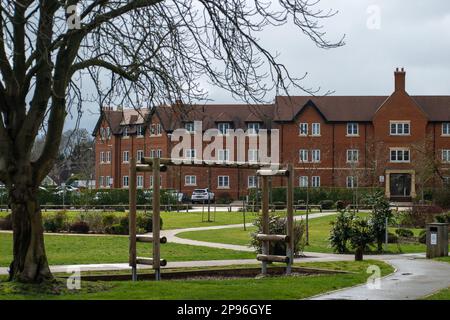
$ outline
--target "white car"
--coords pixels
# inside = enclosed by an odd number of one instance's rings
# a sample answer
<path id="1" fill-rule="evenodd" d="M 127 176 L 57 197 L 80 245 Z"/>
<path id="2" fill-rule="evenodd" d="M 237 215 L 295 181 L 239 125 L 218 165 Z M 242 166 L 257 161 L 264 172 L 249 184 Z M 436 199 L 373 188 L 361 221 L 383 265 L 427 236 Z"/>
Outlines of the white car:
<path id="1" fill-rule="evenodd" d="M 79 189 L 75 187 L 68 185 L 67 185 L 64 187 L 61 186 L 56 188 L 56 190 L 55 194 L 62 195 L 65 191 L 66 193 L 75 192 L 79 193 Z"/>
<path id="2" fill-rule="evenodd" d="M 192 194 L 191 198 L 191 202 L 194 203 L 207 203 L 209 199 L 210 202 L 214 202 L 214 193 L 213 193 L 207 188 L 203 188 L 205 189 L 195 189 Z"/>

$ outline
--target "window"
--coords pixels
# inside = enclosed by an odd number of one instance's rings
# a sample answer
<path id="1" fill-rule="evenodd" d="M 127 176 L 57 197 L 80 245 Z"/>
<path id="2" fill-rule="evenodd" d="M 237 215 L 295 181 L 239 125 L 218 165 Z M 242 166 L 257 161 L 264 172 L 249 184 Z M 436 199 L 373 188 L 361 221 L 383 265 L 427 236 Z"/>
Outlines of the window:
<path id="1" fill-rule="evenodd" d="M 144 135 L 144 129 L 143 125 L 138 125 L 137 128 L 137 136 L 139 137 L 143 137 Z"/>
<path id="2" fill-rule="evenodd" d="M 105 161 L 105 157 L 104 152 L 100 152 L 100 163 L 104 163 Z"/>
<path id="3" fill-rule="evenodd" d="M 257 162 L 258 160 L 258 149 L 249 149 L 248 152 L 248 161 L 251 162 Z"/>
<path id="4" fill-rule="evenodd" d="M 401 136 L 406 135 L 410 135 L 410 122 L 408 121 L 391 121 L 390 124 L 390 134 L 393 135 Z"/>
<path id="5" fill-rule="evenodd" d="M 359 161 L 359 150 L 355 149 L 350 149 L 348 150 L 347 151 L 347 163 L 354 163 Z"/>
<path id="6" fill-rule="evenodd" d="M 105 179 L 105 187 L 110 187 L 110 176 L 106 176 Z"/>
<path id="7" fill-rule="evenodd" d="M 162 128 L 161 124 L 157 123 L 156 124 L 152 124 L 150 128 L 150 136 L 160 136 L 162 133 Z"/>
<path id="8" fill-rule="evenodd" d="M 230 128 L 230 123 L 223 122 L 225 123 L 219 123 L 218 125 L 218 129 L 222 135 L 223 135 L 227 134 L 228 130 L 230 130 L 231 126 Z"/>
<path id="9" fill-rule="evenodd" d="M 316 150 L 312 150 L 312 162 L 315 162 L 316 163 L 321 161 L 321 151 L 318 149 L 314 149 Z"/>
<path id="10" fill-rule="evenodd" d="M 300 123 L 299 128 L 299 135 L 302 136 L 307 136 L 308 134 L 308 123 Z"/>
<path id="11" fill-rule="evenodd" d="M 99 186 L 102 187 L 104 186 L 104 178 L 105 177 L 101 176 L 99 178 Z"/>
<path id="12" fill-rule="evenodd" d="M 150 158 L 161 158 L 162 156 L 162 150 L 160 149 L 153 149 L 151 150 L 150 151 Z"/>
<path id="13" fill-rule="evenodd" d="M 442 150 L 442 162 L 449 163 L 450 163 L 450 149 L 444 149 L 446 150 Z"/>
<path id="14" fill-rule="evenodd" d="M 100 135 L 102 140 L 105 140 L 110 139 L 111 133 L 110 127 L 103 127 L 105 128 L 100 128 Z"/>
<path id="15" fill-rule="evenodd" d="M 129 177 L 127 176 L 123 176 L 123 187 L 128 187 L 129 185 Z"/>
<path id="16" fill-rule="evenodd" d="M 129 136 L 129 131 L 128 127 L 124 127 L 123 130 L 123 138 L 128 138 Z"/>
<path id="17" fill-rule="evenodd" d="M 357 187 L 358 184 L 357 177 L 353 176 L 347 176 L 346 180 L 347 188 L 353 188 Z"/>
<path id="18" fill-rule="evenodd" d="M 141 163 L 140 162 L 144 156 L 144 151 L 142 150 L 138 150 L 137 153 L 137 162 Z"/>
<path id="19" fill-rule="evenodd" d="M 230 159 L 230 151 L 227 149 L 222 149 L 218 150 L 218 160 L 221 161 L 229 161 Z"/>
<path id="20" fill-rule="evenodd" d="M 443 123 L 442 126 L 442 135 L 445 136 L 450 136 L 450 122 L 446 122 L 448 123 Z"/>
<path id="21" fill-rule="evenodd" d="M 188 159 L 195 159 L 196 157 L 196 149 L 186 149 L 185 152 L 185 158 Z"/>
<path id="22" fill-rule="evenodd" d="M 129 151 L 123 151 L 123 161 L 124 163 L 128 163 L 129 161 Z"/>
<path id="23" fill-rule="evenodd" d="M 247 127 L 248 129 L 248 134 L 258 134 L 258 133 L 260 129 L 260 123 L 254 122 L 256 123 L 248 123 Z"/>
<path id="24" fill-rule="evenodd" d="M 150 188 L 153 188 L 153 175 L 150 175 L 150 181 L 149 179 L 150 184 Z M 162 176 L 160 176 L 160 188 L 162 185 Z"/>
<path id="25" fill-rule="evenodd" d="M 143 188 L 143 186 L 144 176 L 140 175 L 138 175 L 137 178 L 137 188 Z"/>
<path id="26" fill-rule="evenodd" d="M 445 186 L 450 186 L 450 176 L 447 176 L 443 177 L 443 182 Z"/>
<path id="27" fill-rule="evenodd" d="M 229 176 L 218 176 L 218 188 L 229 188 Z"/>
<path id="28" fill-rule="evenodd" d="M 195 132 L 195 129 L 194 122 L 186 122 L 185 124 L 185 128 L 188 132 L 193 133 Z"/>
<path id="29" fill-rule="evenodd" d="M 313 176 L 312 179 L 312 187 L 315 188 L 319 188 L 320 186 L 320 176 Z"/>
<path id="30" fill-rule="evenodd" d="M 308 162 L 308 156 L 309 158 L 308 153 L 309 153 L 308 150 L 304 149 L 301 149 L 299 152 L 299 162 L 303 163 L 304 162 Z"/>
<path id="31" fill-rule="evenodd" d="M 106 161 L 107 163 L 111 163 L 111 151 L 109 151 L 105 153 L 106 155 Z"/>
<path id="32" fill-rule="evenodd" d="M 359 134 L 359 127 L 358 123 L 347 123 L 347 136 L 358 136 Z"/>
<path id="33" fill-rule="evenodd" d="M 162 149 L 158 149 L 157 152 L 157 156 L 158 158 L 162 158 Z"/>
<path id="34" fill-rule="evenodd" d="M 109 182 L 109 187 L 112 187 L 113 185 L 113 177 L 109 177 L 109 181 L 107 181 L 107 184 Z"/>
<path id="35" fill-rule="evenodd" d="M 312 126 L 312 136 L 320 136 L 320 123 L 313 123 Z"/>
<path id="36" fill-rule="evenodd" d="M 410 151 L 409 149 L 401 148 L 390 149 L 390 162 L 399 163 L 409 163 L 410 161 Z"/>
<path id="37" fill-rule="evenodd" d="M 258 186 L 258 177 L 256 176 L 248 176 L 248 188 L 257 188 Z"/>
<path id="38" fill-rule="evenodd" d="M 196 176 L 194 175 L 188 175 L 186 176 L 185 177 L 185 185 L 188 186 L 196 186 Z"/>
<path id="39" fill-rule="evenodd" d="M 303 188 L 308 187 L 308 177 L 306 176 L 300 176 L 299 179 L 299 186 Z"/>

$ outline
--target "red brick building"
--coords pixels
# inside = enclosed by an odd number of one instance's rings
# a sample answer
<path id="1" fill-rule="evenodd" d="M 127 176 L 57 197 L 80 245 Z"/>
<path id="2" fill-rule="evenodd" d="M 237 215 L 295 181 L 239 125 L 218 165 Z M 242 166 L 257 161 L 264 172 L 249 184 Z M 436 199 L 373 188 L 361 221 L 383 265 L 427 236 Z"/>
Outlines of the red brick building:
<path id="1" fill-rule="evenodd" d="M 266 105 L 184 105 L 160 106 L 147 110 L 116 110 L 104 108 L 94 131 L 96 139 L 96 179 L 98 188 L 127 188 L 128 182 L 129 160 L 133 157 L 170 157 L 177 143 L 170 140 L 177 128 L 185 128 L 190 132 L 194 130 L 194 121 L 202 121 L 202 132 L 215 127 L 223 133 L 228 129 L 241 129 L 250 133 L 263 129 L 278 130 L 278 139 L 272 138 L 271 143 L 279 145 L 279 162 L 295 164 L 297 186 L 329 187 L 384 186 L 387 196 L 396 199 L 415 198 L 417 194 L 417 185 L 440 185 L 450 181 L 450 96 L 410 96 L 405 89 L 406 71 L 397 69 L 395 73 L 395 91 L 389 96 L 337 96 L 315 97 L 306 96 L 286 97 L 276 97 L 275 103 Z M 219 197 L 227 196 L 235 199 L 247 194 L 249 188 L 255 188 L 258 183 L 253 170 L 235 169 L 204 169 L 184 167 L 175 167 L 162 174 L 162 187 L 176 189 L 189 194 L 196 188 L 208 187 L 208 175 L 211 189 Z M 259 148 L 247 141 L 239 143 L 235 140 L 234 147 L 243 146 L 247 161 L 254 161 L 260 158 Z M 184 148 L 178 157 L 199 157 L 208 145 L 204 142 L 202 147 Z M 222 160 L 237 160 L 232 148 L 223 142 L 223 147 L 215 156 Z M 142 173 L 137 179 L 140 188 L 151 188 L 152 183 L 150 173 Z M 275 178 L 272 185 L 279 186 L 283 184 L 283 179 Z"/>

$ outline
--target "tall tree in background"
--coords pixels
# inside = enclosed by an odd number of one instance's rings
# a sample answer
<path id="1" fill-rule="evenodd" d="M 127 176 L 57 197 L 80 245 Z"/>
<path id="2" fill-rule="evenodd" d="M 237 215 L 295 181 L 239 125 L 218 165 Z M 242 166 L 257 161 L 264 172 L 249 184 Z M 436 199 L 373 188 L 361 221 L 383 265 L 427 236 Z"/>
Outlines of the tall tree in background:
<path id="1" fill-rule="evenodd" d="M 1 0 L 0 9 L 0 179 L 8 188 L 13 222 L 13 260 L 10 266 L 10 279 L 25 282 L 40 282 L 52 278 L 45 253 L 41 213 L 37 198 L 38 187 L 53 166 L 58 155 L 65 120 L 72 107 L 81 112 L 82 101 L 88 99 L 88 88 L 96 88 L 95 97 L 100 105 L 150 106 L 179 99 L 187 102 L 205 98 L 207 93 L 200 89 L 199 79 L 209 80 L 212 85 L 224 88 L 243 100 L 263 101 L 267 93 L 295 88 L 310 92 L 300 84 L 300 79 L 293 78 L 275 56 L 261 46 L 256 36 L 267 28 L 292 22 L 321 49 L 341 46 L 343 41 L 331 42 L 327 41 L 319 20 L 333 16 L 335 12 L 318 10 L 319 1 L 294 0 L 290 1 L 252 1 L 234 0 L 220 1 L 198 0 L 137 0 L 119 1 L 97 0 L 86 1 L 76 0 L 19 0 L 15 1 Z M 45 131 L 45 142 L 38 158 L 31 161 L 31 153 L 36 136 L 40 130 Z M 296 40 L 292 33 L 290 41 Z"/>

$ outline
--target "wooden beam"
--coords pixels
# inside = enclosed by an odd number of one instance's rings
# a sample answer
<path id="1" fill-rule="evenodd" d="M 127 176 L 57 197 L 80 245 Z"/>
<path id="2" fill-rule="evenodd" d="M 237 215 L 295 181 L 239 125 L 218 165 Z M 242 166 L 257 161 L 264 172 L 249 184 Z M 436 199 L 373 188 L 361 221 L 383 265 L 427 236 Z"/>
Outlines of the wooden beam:
<path id="1" fill-rule="evenodd" d="M 155 264 L 154 261 L 154 259 L 152 258 L 137 257 L 136 262 L 138 263 L 136 264 L 148 265 L 152 265 L 153 267 L 156 265 L 161 266 L 165 266 L 167 265 L 167 261 L 165 259 L 161 259 L 157 261 L 159 263 Z"/>
<path id="2" fill-rule="evenodd" d="M 257 175 L 262 176 L 289 176 L 289 171 L 285 169 L 278 170 L 266 169 L 261 169 L 256 171 Z"/>
<path id="3" fill-rule="evenodd" d="M 262 230 L 263 234 L 269 234 L 269 176 L 262 176 Z M 262 246 L 262 255 L 269 255 L 269 251 L 270 245 L 268 241 L 263 241 Z M 267 274 L 267 262 L 263 260 L 262 267 L 262 274 Z"/>
<path id="4" fill-rule="evenodd" d="M 129 172 L 129 233 L 130 237 L 129 252 L 129 260 L 130 266 L 135 267 L 136 263 L 135 258 L 136 260 L 136 161 L 134 157 L 131 160 Z"/>
<path id="5" fill-rule="evenodd" d="M 145 235 L 137 235 L 136 238 L 137 242 L 150 243 L 152 243 L 154 240 L 153 236 Z M 163 244 L 167 243 L 167 238 L 165 237 L 161 237 L 160 239 L 160 243 Z"/>
<path id="6" fill-rule="evenodd" d="M 153 167 L 148 165 L 141 165 L 143 164 L 136 166 L 136 171 L 139 172 L 151 172 L 153 171 Z M 160 172 L 166 172 L 167 170 L 167 166 L 165 165 L 161 165 L 160 168 Z"/>
<path id="7" fill-rule="evenodd" d="M 293 205 L 294 201 L 294 170 L 292 164 L 289 164 L 288 167 L 289 176 L 287 178 L 287 200 L 286 198 L 287 204 L 287 224 L 286 229 L 287 227 L 286 233 L 288 237 L 287 247 L 286 254 L 290 259 L 288 263 L 287 270 L 286 274 L 290 274 L 292 269 L 292 262 L 295 254 L 294 249 L 294 209 Z"/>
<path id="8" fill-rule="evenodd" d="M 154 158 L 152 163 L 153 167 L 153 185 L 152 208 L 153 212 L 152 219 L 152 237 L 158 241 L 153 241 L 153 261 L 154 259 L 153 270 L 155 268 L 156 280 L 159 280 L 160 276 L 160 221 L 160 163 L 158 158 Z"/>
<path id="9" fill-rule="evenodd" d="M 257 240 L 263 241 L 284 242 L 288 242 L 290 241 L 289 236 L 285 235 L 266 234 L 259 234 L 256 236 Z"/>
<path id="10" fill-rule="evenodd" d="M 257 255 L 257 259 L 258 261 L 267 262 L 274 262 L 289 263 L 289 259 L 290 260 L 288 256 L 281 256 L 271 255 L 259 254 Z"/>

